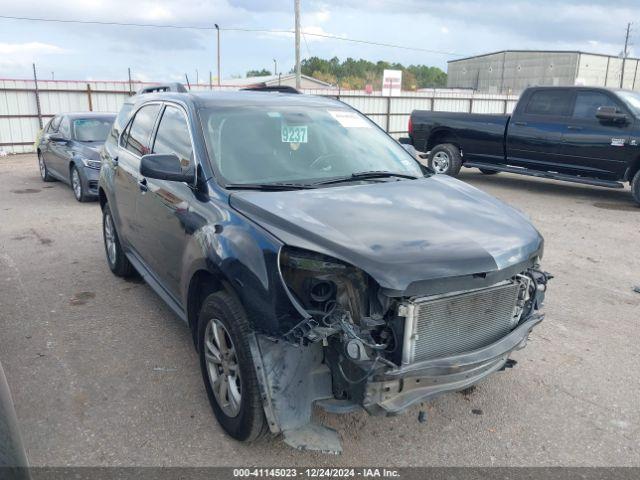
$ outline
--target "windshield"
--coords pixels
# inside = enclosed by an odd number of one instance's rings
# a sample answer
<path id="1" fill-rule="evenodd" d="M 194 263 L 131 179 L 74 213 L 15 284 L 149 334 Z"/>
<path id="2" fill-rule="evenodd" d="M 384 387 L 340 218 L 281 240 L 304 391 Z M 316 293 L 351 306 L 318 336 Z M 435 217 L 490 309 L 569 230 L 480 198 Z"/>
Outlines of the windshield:
<path id="1" fill-rule="evenodd" d="M 418 177 L 422 175 L 419 164 L 396 142 L 382 132 L 364 116 L 352 110 L 336 107 L 330 108 L 292 106 L 266 107 L 249 106 L 236 108 L 204 108 L 200 113 L 209 154 L 226 184 L 310 183 L 372 171 L 380 171 Z"/>
<path id="2" fill-rule="evenodd" d="M 113 122 L 113 118 L 109 117 L 103 118 L 79 119 L 73 120 L 73 137 L 75 140 L 89 142 L 104 142 L 106 139 L 111 129 Z"/>
<path id="3" fill-rule="evenodd" d="M 619 96 L 632 111 L 636 117 L 640 117 L 640 93 L 637 92 L 625 91 L 622 90 L 617 92 Z"/>

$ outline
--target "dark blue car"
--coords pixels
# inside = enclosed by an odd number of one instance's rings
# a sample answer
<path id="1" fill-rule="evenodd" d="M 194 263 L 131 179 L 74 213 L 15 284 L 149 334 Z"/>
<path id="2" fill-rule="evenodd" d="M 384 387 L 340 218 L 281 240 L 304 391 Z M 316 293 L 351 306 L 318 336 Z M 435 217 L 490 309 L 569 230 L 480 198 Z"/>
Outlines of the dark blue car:
<path id="1" fill-rule="evenodd" d="M 126 276 L 136 270 L 189 327 L 197 347 L 204 384 L 214 413 L 225 431 L 238 440 L 251 441 L 268 432 L 283 433 L 286 442 L 299 448 L 340 451 L 336 432 L 311 423 L 313 404 L 337 414 L 362 409 L 372 414 L 392 415 L 442 393 L 464 389 L 508 365 L 510 352 L 525 346 L 530 331 L 543 319 L 540 309 L 548 278 L 539 268 L 544 239 L 522 214 L 467 184 L 429 170 L 368 118 L 339 101 L 306 95 L 258 92 L 176 93 L 140 94 L 125 106 L 103 148 L 99 192 L 107 263 L 115 275 Z"/>
<path id="2" fill-rule="evenodd" d="M 100 168 L 100 160 L 99 151 L 110 131 L 116 114 L 85 112 L 63 114 L 55 116 L 45 126 L 37 146 L 37 151 L 40 173 L 44 182 L 59 180 L 71 186 L 75 197 L 78 201 L 82 202 L 97 198 L 97 190 Z"/>

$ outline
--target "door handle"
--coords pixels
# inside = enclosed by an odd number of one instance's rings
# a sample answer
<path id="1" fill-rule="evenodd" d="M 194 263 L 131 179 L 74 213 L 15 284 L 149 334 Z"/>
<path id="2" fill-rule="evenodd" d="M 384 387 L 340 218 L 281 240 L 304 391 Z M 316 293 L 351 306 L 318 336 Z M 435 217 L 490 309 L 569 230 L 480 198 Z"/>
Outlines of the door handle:
<path id="1" fill-rule="evenodd" d="M 143 192 L 143 193 L 148 191 L 148 187 L 146 178 L 142 178 L 142 179 L 138 181 L 138 185 L 141 192 Z"/>
<path id="2" fill-rule="evenodd" d="M 574 125 L 569 125 L 568 124 L 567 129 L 577 131 L 583 130 L 583 127 Z"/>
<path id="3" fill-rule="evenodd" d="M 527 126 L 527 122 L 521 121 L 517 121 L 513 123 L 516 125 L 519 126 Z"/>

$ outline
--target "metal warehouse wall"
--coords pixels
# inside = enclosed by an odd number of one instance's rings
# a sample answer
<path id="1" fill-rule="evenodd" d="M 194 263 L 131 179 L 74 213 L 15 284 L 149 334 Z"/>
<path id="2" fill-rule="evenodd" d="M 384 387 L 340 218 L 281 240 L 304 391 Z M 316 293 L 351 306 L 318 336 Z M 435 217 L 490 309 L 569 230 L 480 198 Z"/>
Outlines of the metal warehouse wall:
<path id="1" fill-rule="evenodd" d="M 520 92 L 529 86 L 538 85 L 573 85 L 575 80 L 578 58 L 578 53 L 552 52 L 515 52 L 502 52 L 450 62 L 448 66 L 448 73 L 447 86 L 451 88 L 471 88 L 483 91 L 499 93 Z"/>
<path id="2" fill-rule="evenodd" d="M 620 82 L 623 62 L 622 58 L 581 53 L 580 58 L 576 81 L 576 84 L 615 87 L 620 87 Z M 624 65 L 623 89 L 640 90 L 639 60 L 634 58 L 627 58 Z"/>
<path id="3" fill-rule="evenodd" d="M 449 62 L 447 86 L 451 88 L 469 88 L 481 91 L 500 93 L 518 93 L 530 86 L 544 86 L 582 85 L 620 87 L 623 60 L 617 57 L 577 52 L 506 51 Z M 639 59 L 627 58 L 624 69 L 623 88 L 640 90 Z"/>
<path id="4" fill-rule="evenodd" d="M 40 129 L 40 123 L 45 124 L 55 114 L 74 111 L 88 111 L 117 112 L 125 98 L 140 88 L 141 82 L 124 82 L 38 81 L 38 95 L 33 80 L 0 80 L 0 152 L 13 153 L 33 152 L 35 139 Z M 368 94 L 364 91 L 324 90 L 306 90 L 305 93 L 337 98 L 359 110 L 396 138 L 406 134 L 408 119 L 412 109 L 459 112 L 490 113 L 510 113 L 514 107 L 518 97 L 511 95 L 498 95 L 461 90 L 437 89 L 415 92 L 402 92 L 399 96 L 383 97 L 379 91 Z M 239 87 L 211 87 L 207 85 L 191 85 L 192 90 L 237 90 Z"/>

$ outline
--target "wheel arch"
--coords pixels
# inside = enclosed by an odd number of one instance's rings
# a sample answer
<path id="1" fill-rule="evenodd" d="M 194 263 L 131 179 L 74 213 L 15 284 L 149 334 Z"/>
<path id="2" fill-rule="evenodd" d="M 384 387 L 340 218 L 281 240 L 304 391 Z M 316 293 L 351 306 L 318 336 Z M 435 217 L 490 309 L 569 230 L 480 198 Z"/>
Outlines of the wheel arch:
<path id="1" fill-rule="evenodd" d="M 99 203 L 101 210 L 104 210 L 104 207 L 107 203 L 107 197 L 105 192 L 103 188 L 99 187 L 98 191 L 98 195 Z"/>
<path id="2" fill-rule="evenodd" d="M 186 297 L 186 309 L 188 325 L 191 332 L 195 347 L 197 348 L 197 339 L 198 317 L 202 303 L 209 294 L 220 291 L 224 291 L 233 296 L 236 300 L 240 301 L 239 297 L 223 272 L 210 266 L 202 266 L 194 271 L 191 276 L 188 285 Z"/>
<path id="3" fill-rule="evenodd" d="M 626 174 L 626 179 L 630 184 L 638 171 L 640 171 L 640 156 L 639 156 L 635 158 L 635 159 L 628 168 Z"/>
<path id="4" fill-rule="evenodd" d="M 433 130 L 428 139 L 426 146 L 426 151 L 430 151 L 436 145 L 448 143 L 452 144 L 461 149 L 461 145 L 457 136 L 451 129 L 447 128 L 439 128 Z"/>

